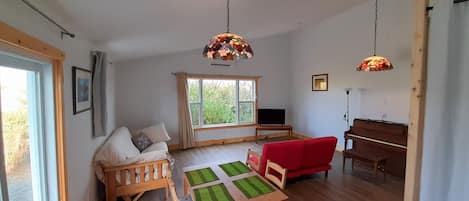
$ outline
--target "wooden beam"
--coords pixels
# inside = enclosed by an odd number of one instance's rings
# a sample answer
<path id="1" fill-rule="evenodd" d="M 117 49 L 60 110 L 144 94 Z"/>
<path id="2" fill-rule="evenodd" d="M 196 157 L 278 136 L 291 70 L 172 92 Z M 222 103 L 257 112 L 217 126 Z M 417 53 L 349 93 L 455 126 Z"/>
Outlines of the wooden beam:
<path id="1" fill-rule="evenodd" d="M 59 60 L 63 61 L 65 57 L 64 52 L 48 44 L 26 34 L 0 21 L 0 42 L 4 43 L 9 45 L 26 51 L 35 55 L 40 56 L 49 60 Z"/>
<path id="2" fill-rule="evenodd" d="M 65 133 L 64 124 L 65 126 L 64 117 L 64 109 L 63 86 L 63 62 L 60 60 L 54 60 L 53 67 L 54 81 L 54 89 L 55 111 L 55 123 L 56 141 L 57 163 L 59 195 L 59 200 L 64 201 L 68 200 L 67 176 L 66 155 L 66 145 Z"/>
<path id="3" fill-rule="evenodd" d="M 423 139 L 423 134 L 425 111 L 426 80 L 427 74 L 428 31 L 429 21 L 427 8 L 429 5 L 429 0 L 414 0 L 415 6 L 414 16 L 415 24 L 415 29 L 413 43 L 413 56 L 411 68 L 411 89 L 409 122 L 406 171 L 404 201 L 419 201 L 422 159 Z"/>
<path id="4" fill-rule="evenodd" d="M 64 117 L 63 78 L 63 62 L 65 58 L 64 52 L 52 46 L 14 28 L 0 21 L 0 43 L 7 45 L 21 52 L 28 53 L 46 60 L 50 60 L 53 67 L 54 101 L 55 131 L 56 141 L 57 170 L 59 201 L 68 201 L 67 176 L 66 155 Z"/>

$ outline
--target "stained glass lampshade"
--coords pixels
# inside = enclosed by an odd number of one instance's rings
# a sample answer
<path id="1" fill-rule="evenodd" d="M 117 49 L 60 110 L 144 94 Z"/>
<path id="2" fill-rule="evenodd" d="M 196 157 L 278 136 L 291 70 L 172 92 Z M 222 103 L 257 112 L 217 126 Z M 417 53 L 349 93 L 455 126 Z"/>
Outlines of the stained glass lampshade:
<path id="1" fill-rule="evenodd" d="M 365 58 L 357 68 L 357 71 L 384 71 L 393 69 L 393 65 L 392 64 L 387 58 L 379 56 L 370 56 L 372 57 Z"/>
<path id="2" fill-rule="evenodd" d="M 208 45 L 205 46 L 203 53 L 204 57 L 215 60 L 236 61 L 242 59 L 248 59 L 254 56 L 253 51 L 251 47 L 247 42 L 247 41 L 240 36 L 236 34 L 227 32 L 216 35 L 212 38 Z"/>

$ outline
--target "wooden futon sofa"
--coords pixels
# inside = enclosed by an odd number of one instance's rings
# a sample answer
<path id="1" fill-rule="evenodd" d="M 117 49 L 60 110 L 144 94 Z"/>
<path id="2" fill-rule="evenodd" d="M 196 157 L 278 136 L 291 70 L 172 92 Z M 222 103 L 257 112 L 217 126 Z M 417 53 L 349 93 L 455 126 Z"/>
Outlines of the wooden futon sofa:
<path id="1" fill-rule="evenodd" d="M 159 142 L 155 142 L 147 148 L 141 151 L 133 144 L 129 130 L 125 127 L 122 128 L 116 129 L 106 142 L 103 144 L 96 154 L 94 160 L 96 174 L 98 179 L 105 185 L 106 197 L 106 201 L 116 201 L 120 196 L 126 201 L 136 201 L 140 199 L 146 191 L 161 189 L 166 189 L 166 200 L 179 201 L 171 177 L 171 158 L 168 152 L 167 144 L 163 141 Z"/>
<path id="2" fill-rule="evenodd" d="M 103 167 L 104 175 L 104 182 L 106 190 L 106 201 L 115 201 L 118 197 L 122 197 L 126 201 L 136 201 L 147 191 L 159 189 L 166 189 L 166 200 L 179 201 L 175 190 L 174 183 L 171 178 L 171 172 L 169 168 L 169 160 L 157 160 L 159 161 L 154 161 L 136 164 L 108 167 Z M 144 172 L 144 174 L 140 173 Z"/>

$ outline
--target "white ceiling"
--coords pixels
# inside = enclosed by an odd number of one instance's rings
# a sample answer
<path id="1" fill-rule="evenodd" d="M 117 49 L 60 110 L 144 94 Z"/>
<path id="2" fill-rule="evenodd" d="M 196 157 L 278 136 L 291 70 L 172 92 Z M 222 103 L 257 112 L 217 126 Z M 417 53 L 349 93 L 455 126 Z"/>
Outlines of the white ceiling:
<path id="1" fill-rule="evenodd" d="M 90 39 L 112 52 L 115 60 L 123 60 L 153 55 L 169 53 L 198 48 L 202 48 L 208 41 L 211 36 L 226 31 L 226 0 L 220 0 L 45 0 L 61 13 L 65 14 L 72 24 Z M 231 31 L 250 39 L 258 38 L 288 32 L 298 28 L 300 23 L 316 23 L 326 18 L 337 14 L 365 0 L 231 0 Z"/>

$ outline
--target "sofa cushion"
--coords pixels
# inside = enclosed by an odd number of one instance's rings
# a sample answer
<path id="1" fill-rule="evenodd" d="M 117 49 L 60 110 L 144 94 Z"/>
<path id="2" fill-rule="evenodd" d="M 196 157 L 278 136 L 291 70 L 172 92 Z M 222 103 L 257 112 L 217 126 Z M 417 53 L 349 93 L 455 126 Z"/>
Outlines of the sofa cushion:
<path id="1" fill-rule="evenodd" d="M 149 137 L 147 137 L 144 133 L 140 133 L 140 134 L 131 138 L 133 143 L 140 152 L 147 148 L 148 147 L 153 144 Z"/>
<path id="2" fill-rule="evenodd" d="M 319 166 L 327 166 L 332 161 L 333 155 L 335 151 L 337 141 L 337 137 L 322 137 L 320 138 L 316 138 L 308 139 L 304 140 L 304 147 L 302 157 L 302 167 L 307 168 Z"/>
<path id="3" fill-rule="evenodd" d="M 142 151 L 142 153 L 145 153 L 155 151 L 163 151 L 168 152 L 168 147 L 166 143 L 167 142 L 157 142 L 159 143 L 155 143 L 151 145 L 147 148 Z"/>
<path id="4" fill-rule="evenodd" d="M 124 163 L 132 163 L 136 162 L 132 159 L 140 154 L 140 152 L 133 144 L 131 140 L 131 136 L 128 129 L 126 127 L 122 127 L 115 130 L 107 140 L 99 149 L 96 153 L 94 158 L 95 164 L 96 172 L 98 179 L 103 180 L 103 173 L 100 165 L 113 165 L 121 163 L 123 161 L 127 161 Z"/>
<path id="5" fill-rule="evenodd" d="M 292 171 L 297 170 L 301 168 L 302 162 L 303 148 L 304 144 L 302 140 L 293 140 L 289 141 L 269 143 L 264 145 L 261 163 L 260 170 L 259 169 L 261 175 L 265 175 L 265 171 L 267 160 L 271 160 L 271 161 L 276 163 L 287 169 L 288 171 Z"/>
<path id="6" fill-rule="evenodd" d="M 143 153 L 134 157 L 128 159 L 114 164 L 114 166 L 125 165 L 140 163 L 155 161 L 160 160 L 167 159 L 168 155 L 167 151 L 161 150 L 159 151 L 154 151 Z"/>
<path id="7" fill-rule="evenodd" d="M 112 163 L 123 161 L 136 156 L 140 154 L 140 152 L 134 145 L 131 140 L 131 136 L 128 129 L 126 127 L 122 127 L 115 130 L 114 132 L 105 143 L 97 153 L 95 160 L 100 161 L 98 160 L 108 161 Z"/>
<path id="8" fill-rule="evenodd" d="M 152 141 L 154 143 L 161 142 L 165 142 L 171 140 L 166 130 L 164 123 L 162 123 L 146 128 L 142 129 L 142 131 L 141 132 L 148 136 Z"/>

